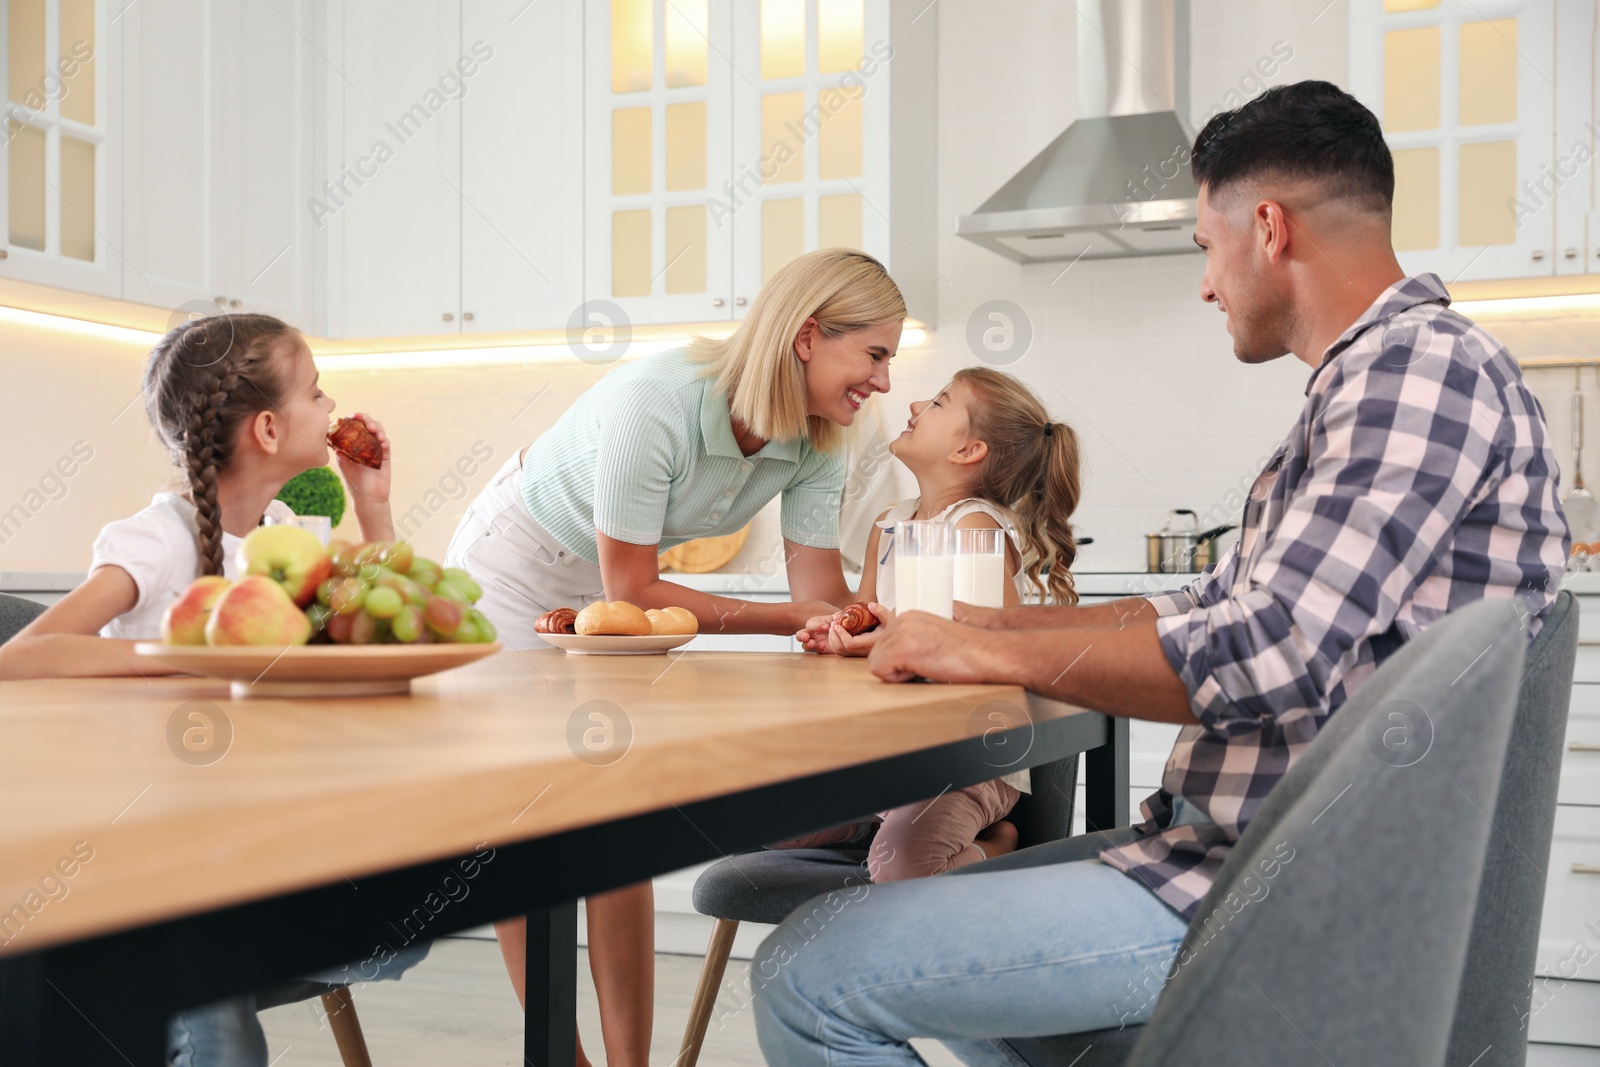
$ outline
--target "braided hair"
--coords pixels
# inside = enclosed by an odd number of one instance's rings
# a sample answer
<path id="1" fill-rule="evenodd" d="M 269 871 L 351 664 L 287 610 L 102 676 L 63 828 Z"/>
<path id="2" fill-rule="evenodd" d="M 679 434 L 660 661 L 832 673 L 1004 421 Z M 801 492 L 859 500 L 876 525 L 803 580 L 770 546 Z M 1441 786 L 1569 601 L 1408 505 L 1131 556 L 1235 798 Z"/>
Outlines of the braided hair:
<path id="1" fill-rule="evenodd" d="M 191 321 L 172 328 L 153 348 L 143 376 L 144 401 L 150 421 L 175 464 L 185 471 L 197 513 L 200 575 L 223 574 L 222 517 L 218 494 L 218 474 L 228 467 L 239 427 L 262 409 L 283 407 L 289 387 L 285 361 L 272 358 L 279 341 L 295 333 L 292 327 L 273 317 L 256 314 L 224 314 Z"/>
<path id="2" fill-rule="evenodd" d="M 1026 570 L 1026 579 L 1052 603 L 1075 604 L 1078 598 L 1071 570 L 1078 549 L 1070 519 L 1081 497 L 1080 444 L 1071 426 L 1052 420 L 1042 403 L 1021 381 L 1010 375 L 990 368 L 967 367 L 957 371 L 953 378 L 973 391 L 977 401 L 970 413 L 972 434 L 989 446 L 974 494 L 1013 510 L 1025 555 L 1035 556 Z"/>

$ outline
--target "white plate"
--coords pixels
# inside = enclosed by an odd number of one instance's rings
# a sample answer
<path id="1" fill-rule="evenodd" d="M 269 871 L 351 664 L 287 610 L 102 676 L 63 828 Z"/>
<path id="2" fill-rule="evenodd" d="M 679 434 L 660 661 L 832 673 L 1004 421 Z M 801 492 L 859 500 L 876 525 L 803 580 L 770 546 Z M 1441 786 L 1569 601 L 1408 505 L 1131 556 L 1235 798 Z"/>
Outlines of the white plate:
<path id="1" fill-rule="evenodd" d="M 697 634 L 629 636 L 556 634 L 539 634 L 542 639 L 572 655 L 642 655 L 663 654 L 692 640 Z"/>

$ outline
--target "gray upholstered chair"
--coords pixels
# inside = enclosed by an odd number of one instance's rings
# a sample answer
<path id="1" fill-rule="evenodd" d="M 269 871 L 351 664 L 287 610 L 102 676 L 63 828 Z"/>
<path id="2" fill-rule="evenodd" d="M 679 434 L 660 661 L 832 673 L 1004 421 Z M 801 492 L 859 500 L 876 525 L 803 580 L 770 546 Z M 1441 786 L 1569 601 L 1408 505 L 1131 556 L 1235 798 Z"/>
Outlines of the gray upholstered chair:
<path id="1" fill-rule="evenodd" d="M 1012 1049 L 1034 1067 L 1216 1063 L 1248 1067 L 1289 1062 L 1523 1064 L 1527 1037 L 1517 1024 L 1528 1004 L 1577 636 L 1576 601 L 1563 592 L 1530 646 L 1515 607 L 1504 601 L 1482 602 L 1450 615 L 1392 657 L 1332 719 L 1267 800 L 1232 852 L 1183 947 L 1192 955 L 1169 980 L 1148 1025 L 1063 1036 L 1009 1039 Z M 1229 919 L 1225 903 L 1276 842 L 1297 848 L 1266 896 Z M 1383 747 L 1395 711 L 1429 727 L 1426 752 L 1413 763 Z"/>
<path id="2" fill-rule="evenodd" d="M 9 594 L 0 593 L 0 645 L 14 636 L 46 610 L 45 606 L 33 601 Z"/>
<path id="3" fill-rule="evenodd" d="M 871 837 L 870 832 L 845 847 L 749 852 L 718 861 L 701 874 L 692 890 L 695 910 L 716 919 L 675 1067 L 695 1067 L 740 922 L 781 923 L 806 900 L 871 882 L 866 863 Z M 1022 847 L 1071 836 L 1079 758 L 1075 755 L 1031 769 L 1029 794 L 1023 796 L 1009 817 L 1017 826 Z"/>

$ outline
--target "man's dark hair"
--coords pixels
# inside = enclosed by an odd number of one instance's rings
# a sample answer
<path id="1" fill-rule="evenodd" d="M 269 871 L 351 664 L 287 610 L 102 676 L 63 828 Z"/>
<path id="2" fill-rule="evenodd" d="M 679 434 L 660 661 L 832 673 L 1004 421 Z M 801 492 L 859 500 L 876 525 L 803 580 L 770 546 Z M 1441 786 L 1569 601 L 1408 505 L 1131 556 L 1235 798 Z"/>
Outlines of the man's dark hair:
<path id="1" fill-rule="evenodd" d="M 1199 133 L 1192 151 L 1191 172 L 1196 183 L 1206 186 L 1213 195 L 1233 183 L 1256 179 L 1284 178 L 1313 180 L 1321 184 L 1329 198 L 1356 198 L 1374 212 L 1390 212 L 1394 189 L 1393 160 L 1376 116 L 1352 95 L 1325 81 L 1303 81 L 1270 89 L 1235 110 L 1216 114 Z"/>

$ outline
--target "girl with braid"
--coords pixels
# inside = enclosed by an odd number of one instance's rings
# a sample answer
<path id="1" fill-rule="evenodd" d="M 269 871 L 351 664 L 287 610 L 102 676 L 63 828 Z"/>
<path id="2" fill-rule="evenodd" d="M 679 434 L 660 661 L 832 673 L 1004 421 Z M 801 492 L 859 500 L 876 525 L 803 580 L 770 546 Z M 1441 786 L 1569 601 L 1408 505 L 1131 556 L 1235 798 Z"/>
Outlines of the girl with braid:
<path id="1" fill-rule="evenodd" d="M 144 404 L 158 437 L 185 478 L 182 492 L 158 492 L 145 510 L 105 526 L 95 542 L 89 578 L 0 648 L 0 678 L 172 673 L 147 663 L 134 664 L 131 641 L 159 639 L 161 616 L 197 576 L 235 577 L 237 544 L 268 515 L 287 520 L 294 513 L 275 496 L 290 477 L 328 462 L 326 435 L 335 401 L 320 390 L 311 352 L 298 331 L 269 315 L 231 314 L 197 320 L 174 328 L 153 348 L 144 373 Z M 337 457 L 364 540 L 390 540 L 395 535 L 388 500 L 390 485 L 389 443 L 378 421 L 357 413 L 383 443 L 383 467 L 374 470 Z"/>
<path id="2" fill-rule="evenodd" d="M 163 612 L 197 576 L 219 574 L 235 579 L 237 544 L 267 516 L 291 519 L 293 512 L 274 497 L 292 476 L 328 463 L 326 436 L 335 401 L 320 390 L 311 351 L 297 330 L 263 314 L 213 316 L 173 328 L 152 350 L 142 379 L 146 409 L 159 438 L 186 477 L 182 492 L 161 492 L 138 514 L 106 525 L 95 542 L 89 578 L 0 648 L 0 678 L 173 673 L 145 662 L 135 665 L 131 642 L 158 639 Z M 168 1063 L 178 1067 L 267 1067 L 267 1045 L 256 1011 L 363 981 L 395 978 L 426 955 L 427 942 L 411 942 L 360 963 L 179 1013 L 168 1025 Z M 364 540 L 392 540 L 394 533 L 389 504 L 390 446 L 379 423 L 357 413 L 382 442 L 384 463 L 375 470 L 338 457 Z"/>

